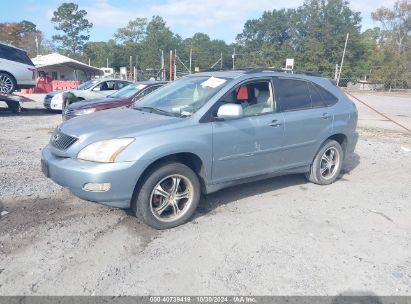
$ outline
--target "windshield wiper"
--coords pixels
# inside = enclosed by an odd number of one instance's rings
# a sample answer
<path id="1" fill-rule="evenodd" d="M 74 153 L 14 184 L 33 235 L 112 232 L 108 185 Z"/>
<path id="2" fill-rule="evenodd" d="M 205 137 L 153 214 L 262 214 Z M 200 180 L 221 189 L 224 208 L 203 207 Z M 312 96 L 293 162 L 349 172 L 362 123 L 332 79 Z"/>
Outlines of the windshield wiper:
<path id="1" fill-rule="evenodd" d="M 145 111 L 146 111 L 150 113 L 156 113 L 165 115 L 170 116 L 176 116 L 176 113 L 166 111 L 158 108 L 150 107 L 142 106 L 144 107 L 135 107 L 136 110 Z"/>

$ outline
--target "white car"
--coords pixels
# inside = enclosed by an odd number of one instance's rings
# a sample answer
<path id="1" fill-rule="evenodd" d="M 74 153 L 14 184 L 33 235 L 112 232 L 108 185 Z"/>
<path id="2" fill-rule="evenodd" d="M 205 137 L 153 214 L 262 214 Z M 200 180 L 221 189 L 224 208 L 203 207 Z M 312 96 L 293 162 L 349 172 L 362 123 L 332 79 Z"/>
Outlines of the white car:
<path id="1" fill-rule="evenodd" d="M 43 104 L 46 109 L 53 110 L 63 110 L 67 104 L 72 102 L 74 100 L 78 101 L 83 100 L 87 100 L 103 98 L 132 83 L 124 80 L 114 79 L 96 79 L 85 82 L 79 86 L 73 89 L 68 90 L 51 92 L 45 96 Z"/>
<path id="2" fill-rule="evenodd" d="M 15 47 L 4 43 L 0 43 L 0 93 L 10 94 L 14 92 L 15 90 L 31 88 L 35 87 L 35 80 L 36 68 L 24 50 Z"/>

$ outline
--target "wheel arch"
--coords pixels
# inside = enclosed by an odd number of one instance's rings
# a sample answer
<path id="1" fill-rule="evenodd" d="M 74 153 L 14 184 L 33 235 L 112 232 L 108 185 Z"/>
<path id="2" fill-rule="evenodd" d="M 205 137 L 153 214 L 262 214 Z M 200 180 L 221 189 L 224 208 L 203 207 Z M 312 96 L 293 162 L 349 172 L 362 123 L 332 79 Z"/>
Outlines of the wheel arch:
<path id="1" fill-rule="evenodd" d="M 204 162 L 197 154 L 190 152 L 178 152 L 163 156 L 158 158 L 147 165 L 143 172 L 138 179 L 134 191 L 132 200 L 134 200 L 143 182 L 147 177 L 148 173 L 155 167 L 170 162 L 176 162 L 181 163 L 189 167 L 196 174 L 199 179 L 200 184 L 202 193 L 206 193 L 206 175 L 204 166 Z"/>

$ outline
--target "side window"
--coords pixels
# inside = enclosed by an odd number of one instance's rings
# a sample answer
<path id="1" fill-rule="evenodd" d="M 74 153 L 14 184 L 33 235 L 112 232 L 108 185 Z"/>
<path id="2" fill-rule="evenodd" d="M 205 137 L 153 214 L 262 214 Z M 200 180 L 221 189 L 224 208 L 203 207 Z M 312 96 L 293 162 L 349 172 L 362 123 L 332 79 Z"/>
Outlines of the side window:
<path id="1" fill-rule="evenodd" d="M 265 80 L 255 81 L 246 83 L 236 87 L 224 96 L 217 104 L 218 105 L 215 111 L 217 111 L 218 107 L 223 104 L 228 103 L 233 103 L 240 104 L 243 109 L 243 114 L 245 117 L 250 116 L 254 116 L 274 112 L 275 106 L 273 95 L 273 89 L 272 91 L 271 81 Z"/>
<path id="2" fill-rule="evenodd" d="M 313 83 L 309 83 L 309 89 L 313 108 L 325 107 L 326 105 L 323 99 L 319 93 L 319 92 Z"/>
<path id="3" fill-rule="evenodd" d="M 4 45 L 0 45 L 0 58 L 25 64 L 34 66 L 32 62 L 28 56 L 24 51 L 17 49 Z"/>
<path id="4" fill-rule="evenodd" d="M 281 111 L 291 111 L 296 110 L 307 109 L 311 108 L 311 98 L 309 92 L 308 86 L 306 81 L 290 79 L 278 78 L 277 82 L 278 84 L 278 93 Z"/>
<path id="5" fill-rule="evenodd" d="M 315 86 L 322 98 L 324 102 L 327 106 L 331 106 L 337 103 L 338 102 L 338 98 L 332 94 L 327 90 L 318 85 L 315 84 L 314 86 Z"/>
<path id="6" fill-rule="evenodd" d="M 121 89 L 126 86 L 130 84 L 131 83 L 125 82 L 117 82 L 117 89 Z"/>
<path id="7" fill-rule="evenodd" d="M 159 88 L 159 86 L 152 86 L 148 88 L 141 93 L 140 96 L 145 96 L 149 94 Z"/>

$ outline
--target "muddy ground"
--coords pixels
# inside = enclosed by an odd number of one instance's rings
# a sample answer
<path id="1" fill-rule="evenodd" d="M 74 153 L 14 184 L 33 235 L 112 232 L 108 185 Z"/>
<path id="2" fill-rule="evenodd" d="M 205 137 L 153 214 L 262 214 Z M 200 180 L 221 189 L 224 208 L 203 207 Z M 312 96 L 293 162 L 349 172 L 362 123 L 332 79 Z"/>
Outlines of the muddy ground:
<path id="1" fill-rule="evenodd" d="M 159 294 L 176 295 L 233 294 L 252 295 L 335 295 L 341 293 L 373 293 L 379 295 L 411 295 L 411 151 L 411 136 L 399 130 L 375 128 L 360 120 L 360 139 L 355 154 L 349 156 L 339 181 L 329 186 L 320 186 L 309 183 L 300 175 L 281 177 L 230 188 L 202 198 L 199 209 L 190 223 L 168 231 L 156 231 L 143 225 L 127 211 L 119 210 L 80 200 L 44 177 L 40 171 L 40 151 L 47 143 L 53 129 L 61 120 L 61 116 L 41 110 L 41 103 L 34 103 L 18 117 L 0 109 L 0 262 L 0 295 L 144 295 Z"/>

